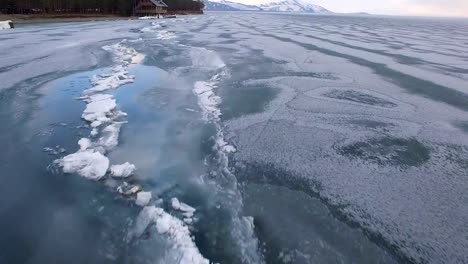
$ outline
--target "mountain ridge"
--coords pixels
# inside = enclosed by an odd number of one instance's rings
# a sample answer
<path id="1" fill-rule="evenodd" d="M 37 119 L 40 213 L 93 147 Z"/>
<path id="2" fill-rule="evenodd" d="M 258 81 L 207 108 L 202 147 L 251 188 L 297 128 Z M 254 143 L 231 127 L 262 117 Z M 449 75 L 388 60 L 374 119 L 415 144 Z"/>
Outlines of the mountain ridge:
<path id="1" fill-rule="evenodd" d="M 273 0 L 263 3 L 259 5 L 248 5 L 237 2 L 230 1 L 226 0 L 204 0 L 205 6 L 205 11 L 255 11 L 278 12 L 285 12 L 304 13 L 327 14 L 332 14 L 333 12 L 321 6 L 313 4 L 312 2 L 305 0 Z"/>

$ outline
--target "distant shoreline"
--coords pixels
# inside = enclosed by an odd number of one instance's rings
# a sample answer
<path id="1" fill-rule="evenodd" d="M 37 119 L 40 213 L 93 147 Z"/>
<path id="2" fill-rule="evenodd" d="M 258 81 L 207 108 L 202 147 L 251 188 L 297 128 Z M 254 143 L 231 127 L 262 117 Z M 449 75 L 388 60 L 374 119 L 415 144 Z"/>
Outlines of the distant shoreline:
<path id="1" fill-rule="evenodd" d="M 0 14 L 0 21 L 12 20 L 14 24 L 40 23 L 65 22 L 79 22 L 96 21 L 119 20 L 134 20 L 139 18 L 135 16 L 126 16 L 107 14 L 101 14 L 103 15 L 95 14 L 36 14 L 32 15 L 10 14 Z M 199 15 L 199 13 L 193 12 L 194 13 L 186 12 L 174 12 L 167 15 Z"/>

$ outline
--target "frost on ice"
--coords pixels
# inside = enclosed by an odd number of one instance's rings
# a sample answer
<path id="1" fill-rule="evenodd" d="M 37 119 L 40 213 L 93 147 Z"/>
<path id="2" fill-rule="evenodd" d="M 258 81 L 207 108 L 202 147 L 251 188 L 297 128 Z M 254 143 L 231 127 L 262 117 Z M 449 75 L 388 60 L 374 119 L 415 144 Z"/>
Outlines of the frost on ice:
<path id="1" fill-rule="evenodd" d="M 131 176 L 136 169 L 135 165 L 132 164 L 128 162 L 123 163 L 125 164 L 113 165 L 110 167 L 111 175 L 114 177 L 125 178 Z"/>

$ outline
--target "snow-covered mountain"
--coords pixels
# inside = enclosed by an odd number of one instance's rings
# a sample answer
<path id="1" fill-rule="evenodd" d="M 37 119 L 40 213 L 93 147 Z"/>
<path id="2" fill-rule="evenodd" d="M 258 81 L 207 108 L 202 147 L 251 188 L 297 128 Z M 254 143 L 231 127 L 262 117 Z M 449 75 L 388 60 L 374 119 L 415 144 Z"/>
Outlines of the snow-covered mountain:
<path id="1" fill-rule="evenodd" d="M 247 5 L 235 2 L 228 1 L 224 0 L 206 0 L 204 1 L 205 5 L 205 10 L 212 11 L 263 11 L 260 7 L 252 5 Z"/>
<path id="2" fill-rule="evenodd" d="M 318 5 L 316 5 L 306 0 L 278 0 L 276 1 L 274 0 L 270 2 L 259 6 L 265 11 L 278 12 L 303 12 L 314 13 L 325 14 L 332 12 Z"/>
<path id="3" fill-rule="evenodd" d="M 328 14 L 332 13 L 332 12 L 320 6 L 316 5 L 312 3 L 308 0 L 267 0 L 263 1 L 261 5 L 248 5 L 240 3 L 235 0 L 230 1 L 222 0 L 204 0 L 205 6 L 205 10 L 210 11 L 257 11 L 280 12 L 300 12 L 307 13 Z"/>

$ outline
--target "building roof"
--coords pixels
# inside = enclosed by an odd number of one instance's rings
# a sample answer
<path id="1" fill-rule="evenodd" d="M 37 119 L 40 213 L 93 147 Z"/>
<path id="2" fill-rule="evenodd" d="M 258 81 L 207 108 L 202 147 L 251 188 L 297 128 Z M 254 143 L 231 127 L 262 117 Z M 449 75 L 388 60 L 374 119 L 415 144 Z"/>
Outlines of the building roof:
<path id="1" fill-rule="evenodd" d="M 167 4 L 166 4 L 161 0 L 151 0 L 151 2 L 155 5 L 159 7 L 168 7 Z"/>

